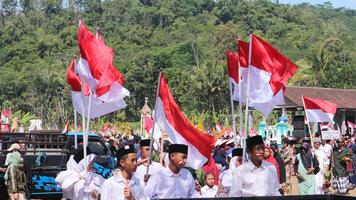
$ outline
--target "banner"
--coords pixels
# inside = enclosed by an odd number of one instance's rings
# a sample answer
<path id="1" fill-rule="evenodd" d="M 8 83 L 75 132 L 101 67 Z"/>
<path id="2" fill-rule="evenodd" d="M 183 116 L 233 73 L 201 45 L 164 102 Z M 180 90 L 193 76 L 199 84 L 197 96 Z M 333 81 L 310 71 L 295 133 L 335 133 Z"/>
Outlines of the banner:
<path id="1" fill-rule="evenodd" d="M 321 131 L 322 135 L 322 139 L 325 140 L 336 140 L 340 139 L 340 134 L 339 130 L 330 130 L 328 131 Z"/>

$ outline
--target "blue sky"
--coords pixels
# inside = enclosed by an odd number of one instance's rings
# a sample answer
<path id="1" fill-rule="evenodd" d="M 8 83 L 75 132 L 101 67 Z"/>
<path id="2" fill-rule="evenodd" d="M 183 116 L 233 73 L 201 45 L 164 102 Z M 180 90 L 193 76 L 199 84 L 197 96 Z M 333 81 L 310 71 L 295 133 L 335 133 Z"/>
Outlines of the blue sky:
<path id="1" fill-rule="evenodd" d="M 348 8 L 351 9 L 356 9 L 356 0 L 329 0 L 335 8 L 342 7 Z M 306 2 L 312 4 L 312 5 L 319 4 L 324 4 L 322 3 L 328 1 L 326 0 L 279 0 L 280 3 L 288 4 L 298 4 Z"/>

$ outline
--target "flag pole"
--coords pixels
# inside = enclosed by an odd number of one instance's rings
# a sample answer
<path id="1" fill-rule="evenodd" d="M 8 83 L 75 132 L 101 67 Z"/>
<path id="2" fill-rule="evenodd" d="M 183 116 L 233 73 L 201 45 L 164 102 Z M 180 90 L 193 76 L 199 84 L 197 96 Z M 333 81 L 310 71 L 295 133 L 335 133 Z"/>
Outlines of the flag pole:
<path id="1" fill-rule="evenodd" d="M 230 95 L 231 111 L 233 126 L 233 134 L 235 147 L 237 147 L 237 142 L 236 127 L 235 117 L 234 106 L 233 98 L 232 89 L 232 80 L 231 82 L 230 78 L 228 78 L 229 82 Z"/>
<path id="2" fill-rule="evenodd" d="M 306 119 L 308 128 L 310 135 L 311 145 L 313 150 L 314 150 L 313 137 L 313 132 L 312 134 L 310 126 L 308 116 L 306 113 L 304 98 L 304 96 L 302 96 L 302 100 L 305 114 Z"/>
<path id="3" fill-rule="evenodd" d="M 165 133 L 166 132 L 162 131 L 160 145 L 160 164 L 164 166 L 163 163 L 163 157 L 164 151 L 163 153 L 164 139 Z"/>
<path id="4" fill-rule="evenodd" d="M 78 147 L 78 143 L 77 130 L 77 113 L 76 109 L 72 110 L 74 111 L 74 128 L 75 132 L 74 130 L 75 134 L 75 149 L 79 148 Z"/>
<path id="5" fill-rule="evenodd" d="M 153 146 L 154 134 L 155 126 L 157 125 L 155 125 L 157 113 L 156 115 L 157 108 L 156 110 L 157 104 L 157 100 L 158 100 L 160 84 L 162 73 L 162 69 L 160 69 L 159 75 L 157 88 L 156 93 L 155 108 L 153 117 L 154 123 L 151 134 L 150 135 L 150 144 L 148 158 L 149 162 L 151 162 L 152 150 Z M 147 166 L 147 167 L 145 176 L 147 177 L 149 171 L 149 167 L 150 165 Z"/>
<path id="6" fill-rule="evenodd" d="M 77 128 L 77 112 L 75 108 L 74 109 L 74 114 L 75 128 L 75 132 L 74 130 L 75 136 L 75 149 L 79 148 L 78 147 L 78 139 L 77 135 L 78 137 Z M 84 99 L 83 92 L 81 92 L 82 96 L 82 111 L 84 111 Z M 75 59 L 75 63 L 74 61 L 75 66 L 74 69 L 76 74 L 77 74 L 76 63 L 76 55 L 73 55 L 73 59 Z M 83 91 L 83 83 L 81 80 L 81 91 Z M 84 117 L 83 120 L 84 122 Z"/>
<path id="7" fill-rule="evenodd" d="M 249 51 L 248 62 L 249 67 L 248 65 L 247 82 L 246 97 L 245 108 L 246 106 L 245 113 L 245 135 L 244 139 L 243 156 L 243 161 L 247 160 L 246 159 L 246 140 L 248 136 L 248 115 L 249 101 L 249 97 L 250 77 L 250 67 L 251 63 L 252 49 L 252 32 L 250 35 Z"/>
<path id="8" fill-rule="evenodd" d="M 240 141 L 241 139 L 240 144 L 242 148 L 243 144 L 242 133 L 243 126 L 242 124 L 243 124 L 242 107 L 242 99 L 241 94 L 242 96 L 241 86 L 242 77 L 241 79 L 241 73 L 240 58 L 239 49 L 237 46 L 239 58 L 238 61 L 238 71 L 239 87 L 239 99 L 240 97 L 239 102 L 239 127 Z M 238 40 L 240 40 L 240 36 L 238 36 Z M 237 45 L 238 47 L 238 44 Z"/>

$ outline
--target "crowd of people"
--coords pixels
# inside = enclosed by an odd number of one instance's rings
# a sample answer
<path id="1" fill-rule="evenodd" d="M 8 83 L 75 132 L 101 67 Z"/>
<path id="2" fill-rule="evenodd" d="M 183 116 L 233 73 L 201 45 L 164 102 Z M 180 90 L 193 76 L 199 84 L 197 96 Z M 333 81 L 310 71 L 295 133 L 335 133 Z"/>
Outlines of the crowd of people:
<path id="1" fill-rule="evenodd" d="M 332 194 L 331 193 L 346 195 L 354 187 L 356 174 L 356 146 L 355 142 L 356 134 L 343 136 L 338 140 L 323 140 L 318 137 L 307 138 L 300 140 L 290 137 L 284 137 L 280 145 L 272 141 L 267 142 L 260 136 L 254 136 L 246 139 L 246 149 L 241 148 L 240 144 L 236 144 L 233 138 L 222 138 L 218 140 L 208 162 L 199 169 L 194 169 L 186 165 L 189 148 L 183 144 L 171 144 L 166 141 L 157 144 L 151 151 L 150 147 L 151 143 L 150 139 L 141 139 L 137 136 L 130 138 L 107 138 L 106 142 L 117 161 L 117 168 L 112 172 L 112 176 L 107 179 L 96 173 L 93 166 L 100 158 L 87 149 L 88 156 L 84 159 L 83 148 L 76 149 L 71 154 L 67 163 L 65 171 L 60 172 L 56 178 L 57 185 L 62 189 L 64 198 L 74 200 L 78 199 L 103 200 L 175 198 L 272 196 L 293 195 Z M 21 146 L 14 143 L 8 150 L 6 161 L 7 168 L 0 168 L 5 174 L 5 180 L 11 199 L 25 199 L 26 185 L 26 179 L 23 170 L 23 159 L 20 154 Z"/>
<path id="2" fill-rule="evenodd" d="M 182 198 L 215 197 L 266 196 L 327 194 L 331 193 L 342 194 L 347 194 L 353 187 L 356 164 L 356 152 L 355 137 L 345 136 L 336 141 L 323 140 L 319 138 L 305 139 L 297 141 L 293 138 L 283 137 L 281 146 L 272 141 L 267 145 L 260 135 L 246 139 L 246 154 L 240 145 L 235 146 L 234 138 L 218 139 L 211 158 L 201 169 L 193 169 L 186 165 L 188 152 L 188 146 L 181 144 L 164 144 L 164 155 L 158 155 L 155 160 L 149 159 L 150 148 L 150 139 L 121 140 L 116 142 L 108 142 L 117 159 L 117 169 L 113 171 L 112 176 L 107 181 L 93 171 L 92 164 L 95 160 L 95 155 L 89 153 L 86 165 L 82 153 L 72 155 L 68 162 L 66 171 L 60 173 L 56 180 L 63 191 L 66 199 L 100 199 L 104 200 L 127 199 Z"/>

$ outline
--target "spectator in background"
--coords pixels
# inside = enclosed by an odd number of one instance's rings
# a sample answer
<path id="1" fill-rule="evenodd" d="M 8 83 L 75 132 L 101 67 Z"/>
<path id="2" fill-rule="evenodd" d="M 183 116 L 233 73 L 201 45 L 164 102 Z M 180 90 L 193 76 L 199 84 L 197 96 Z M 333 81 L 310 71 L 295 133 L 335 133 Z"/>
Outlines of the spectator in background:
<path id="1" fill-rule="evenodd" d="M 270 146 L 273 152 L 274 158 L 277 162 L 278 163 L 280 175 L 279 180 L 282 186 L 283 195 L 286 191 L 286 168 L 284 162 L 284 161 L 280 152 L 279 153 L 278 144 L 276 143 L 272 143 Z"/>
<path id="2" fill-rule="evenodd" d="M 317 159 L 318 159 L 320 170 L 315 176 L 316 181 L 315 194 L 324 194 L 324 188 L 323 188 L 325 180 L 324 177 L 326 171 L 328 167 L 325 163 L 326 163 L 328 158 L 327 157 L 324 152 L 320 148 L 321 141 L 319 138 L 315 138 L 314 141 L 314 153 Z"/>
<path id="3" fill-rule="evenodd" d="M 310 144 L 306 142 L 303 142 L 300 149 L 300 153 L 297 156 L 295 163 L 295 170 L 298 180 L 299 184 L 299 194 L 302 195 L 308 195 L 315 194 L 315 175 L 313 175 L 319 171 L 319 164 L 317 160 L 313 157 L 311 150 Z"/>
<path id="4" fill-rule="evenodd" d="M 280 169 L 278 164 L 275 158 L 274 159 L 274 155 L 273 152 L 271 148 L 266 146 L 265 148 L 264 155 L 264 159 L 268 162 L 274 165 L 275 169 L 276 169 L 279 182 L 280 182 Z"/>
<path id="5" fill-rule="evenodd" d="M 332 182 L 333 186 L 334 189 L 337 194 L 346 194 L 348 191 L 349 183 L 349 179 L 348 174 L 346 169 L 347 163 L 347 162 L 351 162 L 349 151 L 346 147 L 346 145 L 345 141 L 342 137 L 336 146 L 335 146 L 333 154 L 332 152 L 333 163 L 333 178 Z"/>
<path id="6" fill-rule="evenodd" d="M 289 139 L 287 137 L 283 137 L 285 138 L 282 138 L 282 145 L 283 145 L 282 149 L 282 153 L 284 161 L 285 167 L 286 179 L 286 183 L 285 194 L 290 195 L 292 191 L 291 190 L 291 177 L 293 173 L 291 172 L 295 171 L 293 169 L 293 165 L 294 149 L 291 147 Z"/>
<path id="7" fill-rule="evenodd" d="M 8 189 L 8 193 L 10 197 L 10 200 L 25 200 L 26 186 L 26 176 L 23 167 L 24 167 L 23 163 L 23 159 L 19 151 L 20 149 L 20 145 L 16 143 L 11 145 L 11 146 L 8 150 L 9 152 L 6 158 L 5 165 L 7 165 L 7 168 L 4 179 Z"/>
<path id="8" fill-rule="evenodd" d="M 205 183 L 206 185 L 201 188 L 201 193 L 202 197 L 215 197 L 217 193 L 218 189 L 218 186 L 214 184 L 215 180 L 215 177 L 213 173 L 211 172 L 209 172 L 205 174 Z"/>

